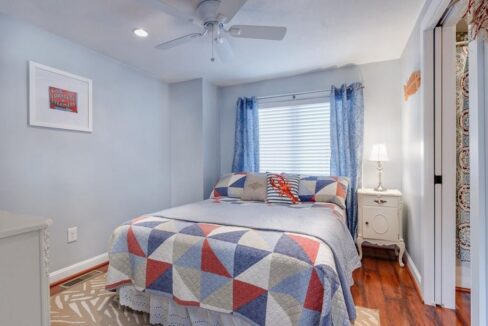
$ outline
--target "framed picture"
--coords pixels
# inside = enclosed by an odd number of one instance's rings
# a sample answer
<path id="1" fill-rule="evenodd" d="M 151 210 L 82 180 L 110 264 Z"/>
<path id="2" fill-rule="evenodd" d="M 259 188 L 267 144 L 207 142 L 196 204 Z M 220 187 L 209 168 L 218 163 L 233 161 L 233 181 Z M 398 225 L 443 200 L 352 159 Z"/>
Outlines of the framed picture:
<path id="1" fill-rule="evenodd" d="M 92 80 L 30 61 L 29 62 L 29 124 L 35 126 L 91 132 L 93 131 L 92 122 Z"/>

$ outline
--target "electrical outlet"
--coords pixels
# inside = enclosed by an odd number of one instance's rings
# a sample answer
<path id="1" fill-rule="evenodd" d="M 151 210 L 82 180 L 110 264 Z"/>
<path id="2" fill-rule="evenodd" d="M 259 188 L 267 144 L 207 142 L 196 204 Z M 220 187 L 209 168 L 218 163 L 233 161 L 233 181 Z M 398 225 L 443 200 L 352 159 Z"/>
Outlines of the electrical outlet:
<path id="1" fill-rule="evenodd" d="M 70 227 L 72 228 L 68 228 L 68 243 L 71 243 L 77 241 L 77 227 Z"/>

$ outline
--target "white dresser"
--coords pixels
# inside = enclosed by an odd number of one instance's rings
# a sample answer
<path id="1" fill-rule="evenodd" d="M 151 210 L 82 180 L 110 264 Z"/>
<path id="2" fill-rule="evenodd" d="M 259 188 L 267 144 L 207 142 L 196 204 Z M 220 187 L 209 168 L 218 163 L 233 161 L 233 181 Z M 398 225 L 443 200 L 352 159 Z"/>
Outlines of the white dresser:
<path id="1" fill-rule="evenodd" d="M 49 326 L 50 321 L 49 314 L 49 298 L 48 257 L 48 236 L 47 229 L 52 220 L 24 216 L 0 211 L 0 326 Z"/>
<path id="2" fill-rule="evenodd" d="M 366 242 L 382 246 L 390 246 L 395 245 L 395 252 L 398 256 L 400 266 L 404 266 L 402 259 L 405 249 L 403 234 L 402 193 L 397 190 L 389 190 L 382 192 L 378 192 L 371 189 L 358 189 L 358 232 L 357 243 L 361 259 L 362 257 L 362 243 Z"/>

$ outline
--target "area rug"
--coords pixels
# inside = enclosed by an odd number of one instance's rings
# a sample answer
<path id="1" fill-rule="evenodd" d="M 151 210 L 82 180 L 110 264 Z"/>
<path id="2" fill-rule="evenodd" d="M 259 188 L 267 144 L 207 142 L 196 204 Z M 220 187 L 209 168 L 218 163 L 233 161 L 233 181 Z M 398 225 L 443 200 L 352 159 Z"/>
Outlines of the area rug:
<path id="1" fill-rule="evenodd" d="M 51 326 L 64 325 L 94 325 L 133 326 L 138 325 L 145 326 L 149 326 L 149 316 L 144 313 L 134 311 L 119 304 L 117 294 L 104 290 L 105 282 L 105 274 L 100 274 L 96 276 L 79 283 L 63 291 L 56 294 L 51 297 Z M 380 325 L 379 320 L 379 310 L 357 307 L 357 319 L 353 326 L 375 326 Z"/>

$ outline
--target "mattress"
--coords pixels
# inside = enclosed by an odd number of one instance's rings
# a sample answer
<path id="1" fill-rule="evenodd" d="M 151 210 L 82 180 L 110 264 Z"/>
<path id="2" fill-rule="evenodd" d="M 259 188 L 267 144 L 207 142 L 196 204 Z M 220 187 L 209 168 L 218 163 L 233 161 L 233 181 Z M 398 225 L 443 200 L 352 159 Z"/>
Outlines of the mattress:
<path id="1" fill-rule="evenodd" d="M 361 265 L 354 244 L 344 221 L 344 211 L 334 204 L 302 204 L 290 206 L 274 205 L 229 199 L 218 199 L 194 203 L 139 217 L 120 226 L 113 233 L 109 253 L 109 268 L 107 276 L 107 289 L 118 289 L 128 297 L 127 293 L 143 293 L 151 303 L 150 297 L 169 299 L 174 306 L 197 311 L 201 310 L 234 317 L 253 325 L 348 325 L 355 317 L 355 310 L 350 291 L 352 283 L 352 271 Z M 151 316 L 152 321 L 158 322 L 157 318 Z"/>

